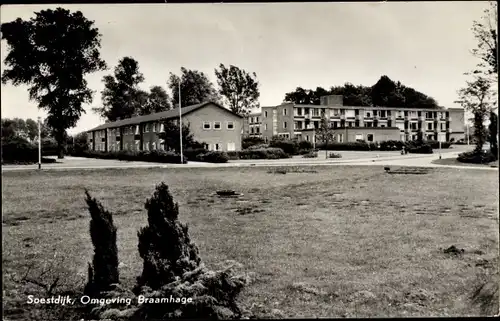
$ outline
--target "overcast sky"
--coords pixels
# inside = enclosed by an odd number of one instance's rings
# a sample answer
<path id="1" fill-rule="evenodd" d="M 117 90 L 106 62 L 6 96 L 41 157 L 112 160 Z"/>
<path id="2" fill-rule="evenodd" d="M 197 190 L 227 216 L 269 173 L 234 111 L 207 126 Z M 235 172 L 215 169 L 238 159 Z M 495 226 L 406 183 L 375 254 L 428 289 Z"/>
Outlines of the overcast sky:
<path id="1" fill-rule="evenodd" d="M 235 65 L 248 71 L 256 72 L 260 83 L 261 105 L 265 106 L 281 104 L 286 92 L 293 91 L 298 85 L 308 89 L 320 86 L 327 88 L 347 82 L 371 86 L 384 74 L 433 97 L 444 107 L 455 107 L 456 91 L 465 84 L 466 77 L 462 73 L 473 68 L 478 61 L 469 51 L 477 45 L 470 29 L 474 20 L 479 19 L 488 2 L 462 1 L 458 2 L 358 3 L 270 3 L 238 4 L 121 4 L 62 5 L 72 11 L 79 10 L 98 27 L 102 35 L 101 55 L 111 69 L 87 76 L 90 88 L 95 91 L 93 104 L 87 106 L 76 128 L 68 132 L 73 133 L 89 129 L 101 123 L 101 119 L 91 111 L 91 107 L 101 105 L 100 93 L 103 88 L 101 80 L 125 56 L 131 56 L 138 61 L 145 78 L 142 88 L 147 89 L 154 84 L 164 86 L 170 72 L 179 73 L 181 66 L 205 72 L 215 84 L 214 70 L 220 63 Z M 35 104 L 28 100 L 27 86 L 1 85 L 1 106 L 2 118 L 35 118 L 40 114 Z M 1 23 L 8 22 L 17 18 L 28 19 L 37 11 L 59 6 L 35 5 L 8 5 L 1 8 Z M 6 45 L 3 40 L 1 44 L 2 64 L 6 53 Z"/>

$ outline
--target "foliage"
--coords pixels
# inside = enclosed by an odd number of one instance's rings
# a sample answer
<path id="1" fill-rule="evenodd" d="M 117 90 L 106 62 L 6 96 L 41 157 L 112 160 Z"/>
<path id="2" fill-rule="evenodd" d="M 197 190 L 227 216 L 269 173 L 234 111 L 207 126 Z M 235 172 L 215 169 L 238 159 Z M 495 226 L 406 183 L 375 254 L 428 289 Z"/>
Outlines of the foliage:
<path id="1" fill-rule="evenodd" d="M 55 138 L 58 143 L 59 158 L 63 158 L 63 148 L 64 136 L 67 129 L 75 126 L 81 115 L 85 110 L 81 105 L 92 102 L 92 92 L 88 87 L 84 75 L 105 69 L 105 62 L 101 60 L 99 52 L 100 44 L 100 35 L 93 21 L 86 19 L 80 11 L 72 12 L 58 7 L 56 10 L 44 10 L 35 13 L 35 17 L 28 20 L 18 19 L 1 25 L 2 40 L 7 40 L 8 52 L 4 61 L 6 67 L 2 75 L 3 84 L 10 82 L 15 86 L 22 85 L 27 85 L 30 99 L 38 103 L 39 108 L 45 109 L 48 113 L 47 121 L 53 132 Z"/>
<path id="2" fill-rule="evenodd" d="M 301 87 L 297 87 L 293 92 L 285 93 L 284 102 L 292 102 L 298 104 L 306 104 L 319 105 L 321 96 L 334 95 L 343 95 L 343 105 L 348 106 L 375 106 L 396 107 L 419 108 L 433 108 L 437 107 L 437 102 L 430 97 L 410 87 L 405 86 L 400 82 L 395 82 L 385 75 L 380 78 L 378 82 L 372 86 L 354 85 L 351 83 L 347 82 L 342 86 L 332 86 L 328 91 L 321 87 L 317 87 L 316 90 L 305 89 Z"/>
<path id="3" fill-rule="evenodd" d="M 306 154 L 302 155 L 302 158 L 316 158 L 318 157 L 318 153 L 314 151 L 310 151 Z"/>
<path id="4" fill-rule="evenodd" d="M 283 150 L 286 154 L 291 155 L 296 155 L 298 152 L 298 144 L 296 141 L 288 139 L 277 137 L 279 136 L 274 136 L 271 140 L 269 144 L 270 147 L 279 148 Z"/>
<path id="5" fill-rule="evenodd" d="M 402 148 L 405 144 L 404 142 L 396 140 L 390 140 L 386 141 L 381 141 L 380 144 L 380 151 L 390 151 L 401 150 Z"/>
<path id="6" fill-rule="evenodd" d="M 316 144 L 316 148 L 323 150 L 346 151 L 366 151 L 375 150 L 377 146 L 373 143 L 369 143 L 362 141 L 358 141 L 356 142 L 334 142 L 330 143 L 327 145 L 323 143 Z"/>
<path id="7" fill-rule="evenodd" d="M 324 143 L 326 148 L 328 148 L 328 144 L 330 141 L 334 141 L 334 130 L 330 122 L 329 123 L 329 119 L 326 115 L 322 115 L 322 116 L 319 127 L 316 131 L 315 135 L 316 139 L 317 142 Z M 325 152 L 325 158 L 329 157 L 328 156 L 327 153 L 327 149 Z"/>
<path id="8" fill-rule="evenodd" d="M 186 224 L 182 224 L 178 219 L 179 211 L 178 204 L 174 202 L 167 185 L 162 182 L 156 188 L 152 197 L 146 201 L 145 207 L 147 211 L 148 219 L 148 225 L 140 229 L 138 233 L 139 243 L 138 247 L 140 256 L 143 260 L 143 270 L 141 275 L 137 279 L 137 292 L 141 292 L 141 288 L 146 286 L 152 289 L 158 289 L 167 284 L 177 281 L 176 277 L 181 277 L 184 273 L 194 271 L 200 266 L 201 260 L 199 256 L 198 249 L 196 245 L 192 243 L 188 234 L 188 228 Z"/>
<path id="9" fill-rule="evenodd" d="M 440 146 L 439 141 L 430 140 L 426 140 L 425 143 L 429 145 L 434 149 L 439 149 Z M 441 142 L 441 149 L 446 149 L 450 148 L 451 144 L 451 142 Z"/>
<path id="10" fill-rule="evenodd" d="M 246 137 L 242 139 L 242 148 L 245 149 L 246 149 L 252 146 L 258 145 L 265 144 L 265 142 L 262 138 L 258 137 Z"/>
<path id="11" fill-rule="evenodd" d="M 70 144 L 67 148 L 67 151 L 69 155 L 76 156 L 80 154 L 89 149 L 89 145 L 87 140 L 88 136 L 86 132 L 82 132 L 72 137 Z"/>
<path id="12" fill-rule="evenodd" d="M 88 270 L 88 282 L 85 288 L 85 294 L 92 296 L 96 296 L 103 291 L 109 290 L 112 284 L 119 283 L 118 258 L 118 251 L 116 241 L 117 229 L 113 222 L 112 214 L 104 209 L 101 203 L 91 197 L 87 190 L 85 190 L 87 206 L 91 216 L 90 227 L 90 232 L 92 243 L 94 247 L 94 254 L 92 264 L 89 263 Z"/>
<path id="13" fill-rule="evenodd" d="M 226 152 L 218 151 L 207 151 L 207 152 L 200 154 L 196 155 L 195 160 L 200 162 L 219 163 L 226 163 L 229 159 L 229 157 Z"/>
<path id="14" fill-rule="evenodd" d="M 483 164 L 487 164 L 494 161 L 498 159 L 496 154 L 495 155 L 489 151 L 483 151 L 480 153 L 475 152 L 477 151 L 473 151 L 469 152 L 460 153 L 457 159 L 459 162 L 466 163 Z"/>
<path id="15" fill-rule="evenodd" d="M 485 77 L 476 75 L 472 81 L 467 81 L 467 86 L 458 91 L 459 98 L 456 102 L 461 104 L 465 109 L 473 113 L 474 117 L 474 137 L 476 142 L 476 146 L 475 150 L 477 154 L 482 152 L 482 148 L 487 138 L 486 129 L 484 123 L 491 110 L 497 103 L 494 96 L 495 94 L 492 85 L 492 81 Z"/>
<path id="16" fill-rule="evenodd" d="M 129 118 L 138 115 L 138 111 L 146 104 L 147 98 L 147 93 L 139 89 L 138 85 L 144 81 L 144 76 L 139 70 L 139 64 L 133 57 L 123 57 L 114 69 L 113 75 L 107 75 L 103 77 L 104 89 L 101 93 L 101 98 L 103 103 L 102 107 L 93 108 L 93 111 L 97 113 L 107 121 L 115 121 L 121 119 Z"/>
<path id="17" fill-rule="evenodd" d="M 215 73 L 219 87 L 219 93 L 224 99 L 231 110 L 238 115 L 246 115 L 250 110 L 259 106 L 258 101 L 260 94 L 256 73 L 249 73 L 244 70 L 232 65 L 228 68 L 220 63 L 219 70 L 215 69 Z"/>
<path id="18" fill-rule="evenodd" d="M 164 141 L 165 150 L 171 150 L 180 153 L 180 126 L 176 121 L 172 120 L 162 120 L 164 130 L 165 131 L 158 133 L 158 137 Z M 195 141 L 193 135 L 190 130 L 190 124 L 183 122 L 182 127 L 182 143 L 183 149 L 192 148 L 199 148 L 203 146 L 203 143 Z"/>
<path id="19" fill-rule="evenodd" d="M 496 113 L 492 111 L 491 110 L 489 120 L 490 118 L 489 131 L 489 136 L 490 150 L 493 155 L 498 158 L 498 143 L 497 139 L 498 131 L 498 117 Z"/>
<path id="20" fill-rule="evenodd" d="M 342 155 L 337 153 L 329 153 L 328 156 L 328 158 L 342 158 Z"/>
<path id="21" fill-rule="evenodd" d="M 490 8 L 484 10 L 484 14 L 481 18 L 482 21 L 474 21 L 472 29 L 474 36 L 478 43 L 477 48 L 472 50 L 473 55 L 482 61 L 477 66 L 481 69 L 475 72 L 483 73 L 487 75 L 498 75 L 498 32 L 497 28 L 498 24 L 498 6 L 497 2 L 490 1 Z"/>
<path id="22" fill-rule="evenodd" d="M 302 150 L 311 150 L 313 148 L 313 144 L 311 142 L 307 141 L 300 141 L 298 144 L 299 149 Z"/>
<path id="23" fill-rule="evenodd" d="M 220 99 L 214 86 L 204 73 L 196 70 L 189 70 L 183 67 L 182 67 L 180 77 L 170 72 L 168 86 L 171 90 L 172 106 L 179 106 L 179 83 L 180 81 L 181 97 L 181 106 L 184 107 L 210 101 L 218 103 Z"/>
<path id="24" fill-rule="evenodd" d="M 28 162 L 38 162 L 38 148 L 23 138 L 18 136 L 10 136 L 2 140 L 2 163 Z"/>
<path id="25" fill-rule="evenodd" d="M 411 144 L 407 147 L 408 153 L 425 154 L 432 154 L 433 152 L 431 145 L 424 143 L 420 144 L 416 144 L 412 145 Z"/>
<path id="26" fill-rule="evenodd" d="M 180 155 L 172 152 L 164 151 L 160 150 L 144 151 L 122 151 L 112 152 L 94 151 L 86 150 L 88 151 L 83 151 L 79 154 L 73 155 L 82 157 L 104 159 L 114 159 L 122 161 L 141 161 L 146 162 L 169 163 L 181 163 Z M 185 159 L 183 163 L 188 163 Z"/>
<path id="27" fill-rule="evenodd" d="M 164 88 L 160 86 L 152 86 L 148 95 L 146 103 L 139 109 L 138 114 L 141 115 L 146 115 L 154 113 L 157 113 L 171 109 L 170 98 L 168 94 Z"/>
<path id="28" fill-rule="evenodd" d="M 45 138 L 41 140 L 42 144 L 42 156 L 54 156 L 58 155 L 58 145 L 54 138 Z M 63 145 L 63 149 L 65 154 L 66 154 L 66 147 L 67 146 Z"/>
<path id="29" fill-rule="evenodd" d="M 282 159 L 289 158 L 289 155 L 284 152 L 281 148 L 263 148 L 259 149 L 250 149 L 244 150 L 237 152 L 233 152 L 237 155 L 238 159 Z"/>

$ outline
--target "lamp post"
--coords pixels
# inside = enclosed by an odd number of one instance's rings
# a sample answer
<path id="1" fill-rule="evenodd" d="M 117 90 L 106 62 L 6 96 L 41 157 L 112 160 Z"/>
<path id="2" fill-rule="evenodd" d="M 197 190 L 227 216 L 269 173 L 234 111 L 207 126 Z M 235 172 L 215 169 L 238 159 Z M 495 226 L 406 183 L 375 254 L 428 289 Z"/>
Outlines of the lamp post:
<path id="1" fill-rule="evenodd" d="M 42 158 L 41 149 L 41 118 L 39 115 L 38 120 L 38 160 L 39 158 L 38 166 L 39 171 L 41 168 L 41 162 Z"/>
<path id="2" fill-rule="evenodd" d="M 183 164 L 183 147 L 182 130 L 182 114 L 181 107 L 182 109 L 181 102 L 181 83 L 179 78 L 179 125 L 180 143 L 180 150 L 181 164 Z"/>

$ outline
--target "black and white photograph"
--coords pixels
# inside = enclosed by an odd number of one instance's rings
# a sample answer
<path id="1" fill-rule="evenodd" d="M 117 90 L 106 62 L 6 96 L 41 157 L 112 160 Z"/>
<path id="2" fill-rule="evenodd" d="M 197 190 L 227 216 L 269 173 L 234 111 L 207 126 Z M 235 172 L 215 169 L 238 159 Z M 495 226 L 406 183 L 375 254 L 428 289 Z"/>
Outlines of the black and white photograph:
<path id="1" fill-rule="evenodd" d="M 9 4 L 1 6 L 1 133 L 3 321 L 227 319 L 487 317 L 499 316 L 499 293 L 498 8 L 497 1 L 269 2 L 165 3 L 119 3 Z"/>

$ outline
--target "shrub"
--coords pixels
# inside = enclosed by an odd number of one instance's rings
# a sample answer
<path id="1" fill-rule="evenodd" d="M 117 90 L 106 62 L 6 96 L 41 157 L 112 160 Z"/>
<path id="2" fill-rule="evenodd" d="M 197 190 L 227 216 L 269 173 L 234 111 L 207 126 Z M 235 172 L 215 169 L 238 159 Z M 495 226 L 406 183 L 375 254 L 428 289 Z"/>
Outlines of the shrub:
<path id="1" fill-rule="evenodd" d="M 307 141 L 300 141 L 298 144 L 299 151 L 300 150 L 309 150 L 313 149 L 313 146 L 311 142 Z"/>
<path id="2" fill-rule="evenodd" d="M 269 145 L 271 147 L 277 148 L 281 148 L 286 154 L 291 155 L 296 155 L 298 151 L 298 144 L 296 141 L 274 137 L 271 141 Z"/>
<path id="3" fill-rule="evenodd" d="M 333 153 L 329 153 L 328 156 L 328 158 L 342 158 L 342 155 L 340 154 Z"/>
<path id="4" fill-rule="evenodd" d="M 475 152 L 477 151 L 473 151 L 469 152 L 460 153 L 457 159 L 458 161 L 464 163 L 485 164 L 495 161 L 496 159 L 495 155 L 489 151 L 483 151 L 480 153 Z"/>
<path id="5" fill-rule="evenodd" d="M 204 148 L 186 148 L 183 152 L 184 156 L 187 157 L 188 160 L 195 160 L 198 155 L 206 153 L 208 150 Z"/>
<path id="6" fill-rule="evenodd" d="M 289 157 L 282 149 L 278 148 L 264 148 L 266 149 L 262 149 L 250 150 L 252 149 L 245 150 L 238 152 L 240 160 L 241 159 L 280 159 L 289 158 Z"/>
<path id="7" fill-rule="evenodd" d="M 427 144 L 423 143 L 425 144 L 409 147 L 408 150 L 409 153 L 424 154 L 432 154 L 433 152 L 433 150 L 431 146 Z"/>
<path id="8" fill-rule="evenodd" d="M 393 140 L 390 140 L 386 141 L 381 141 L 380 144 L 380 150 L 383 151 L 389 151 L 402 150 L 403 146 L 405 146 L 405 143 L 401 141 Z"/>
<path id="9" fill-rule="evenodd" d="M 269 144 L 256 144 L 258 145 L 254 145 L 247 148 L 247 150 L 251 150 L 260 149 L 270 148 Z"/>
<path id="10" fill-rule="evenodd" d="M 439 149 L 439 141 L 429 140 L 428 139 L 425 143 L 429 145 L 434 149 Z M 450 148 L 451 144 L 450 142 L 441 142 L 441 147 L 442 149 L 446 149 Z"/>
<path id="11" fill-rule="evenodd" d="M 52 138 L 44 138 L 46 139 L 42 139 L 42 156 L 58 156 L 57 142 Z M 66 153 L 66 149 L 64 149 L 65 154 Z"/>
<path id="12" fill-rule="evenodd" d="M 140 161 L 149 162 L 172 163 L 181 163 L 180 155 L 176 154 L 173 152 L 158 150 L 151 151 L 116 151 L 112 152 L 94 151 L 84 151 L 80 156 L 89 158 L 108 159 L 114 159 L 124 161 Z M 188 163 L 186 159 L 184 159 L 184 163 Z"/>
<path id="13" fill-rule="evenodd" d="M 368 151 L 375 148 L 373 143 L 369 143 L 358 141 L 356 142 L 334 142 L 330 143 L 327 145 L 323 143 L 316 146 L 319 149 L 324 150 L 349 151 Z"/>
<path id="14" fill-rule="evenodd" d="M 229 157 L 226 152 L 216 151 L 208 151 L 208 152 L 201 154 L 197 155 L 195 158 L 196 161 L 214 163 L 226 163 L 229 159 Z"/>
<path id="15" fill-rule="evenodd" d="M 246 137 L 242 139 L 242 148 L 245 149 L 249 148 L 256 145 L 261 145 L 265 143 L 265 142 L 262 138 L 258 137 Z"/>
<path id="16" fill-rule="evenodd" d="M 18 136 L 14 136 L 2 139 L 2 163 L 29 163 L 38 162 L 38 148 L 34 145 L 29 142 L 25 139 Z"/>
<path id="17" fill-rule="evenodd" d="M 237 151 L 230 151 L 226 152 L 227 155 L 229 160 L 236 160 L 240 159 L 239 152 Z"/>
<path id="18" fill-rule="evenodd" d="M 318 153 L 313 151 L 311 151 L 308 153 L 303 155 L 302 157 L 305 158 L 316 158 L 318 157 Z"/>
<path id="19" fill-rule="evenodd" d="M 119 282 L 118 261 L 118 253 L 116 239 L 117 229 L 113 222 L 112 214 L 104 209 L 100 202 L 90 196 L 87 190 L 85 190 L 86 200 L 91 217 L 90 228 L 91 239 L 94 247 L 93 263 L 88 265 L 88 282 L 85 288 L 85 294 L 92 296 L 111 289 L 111 285 Z"/>

